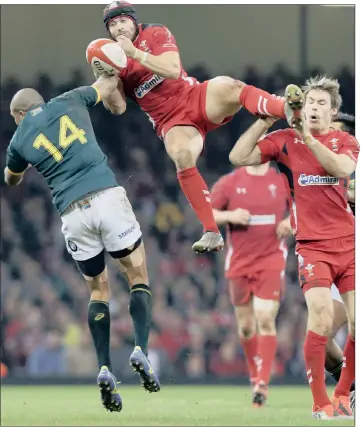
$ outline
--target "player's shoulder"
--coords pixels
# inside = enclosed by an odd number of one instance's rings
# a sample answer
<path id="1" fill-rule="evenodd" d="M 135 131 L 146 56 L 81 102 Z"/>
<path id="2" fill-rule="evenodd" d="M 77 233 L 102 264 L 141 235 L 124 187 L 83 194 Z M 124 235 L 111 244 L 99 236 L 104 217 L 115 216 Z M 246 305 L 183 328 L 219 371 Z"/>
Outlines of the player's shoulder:
<path id="1" fill-rule="evenodd" d="M 160 32 L 164 32 L 169 31 L 167 27 L 165 25 L 158 23 L 143 23 L 139 25 L 141 30 L 140 35 L 141 38 L 151 37 L 158 34 Z"/>
<path id="2" fill-rule="evenodd" d="M 282 140 L 286 141 L 288 140 L 296 137 L 296 134 L 294 130 L 289 128 L 284 128 L 286 129 L 281 129 L 273 131 L 267 134 L 266 137 L 271 138 L 277 140 Z"/>
<path id="3" fill-rule="evenodd" d="M 334 138 L 339 140 L 343 142 L 344 141 L 354 141 L 358 144 L 357 140 L 354 136 L 347 132 L 340 130 L 335 130 L 330 133 L 329 138 Z"/>
<path id="4" fill-rule="evenodd" d="M 60 106 L 65 109 L 67 104 L 78 104 L 85 107 L 84 102 L 83 102 L 85 98 L 89 98 L 94 101 L 99 97 L 95 88 L 91 86 L 82 86 L 63 93 L 51 99 L 47 104 L 48 107 Z"/>

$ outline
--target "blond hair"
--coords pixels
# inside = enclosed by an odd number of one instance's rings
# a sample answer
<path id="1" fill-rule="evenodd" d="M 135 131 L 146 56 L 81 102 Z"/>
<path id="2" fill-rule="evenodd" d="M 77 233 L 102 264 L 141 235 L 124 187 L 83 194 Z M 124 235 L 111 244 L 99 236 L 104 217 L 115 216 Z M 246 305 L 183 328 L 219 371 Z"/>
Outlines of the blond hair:
<path id="1" fill-rule="evenodd" d="M 317 75 L 316 77 L 310 78 L 306 81 L 306 84 L 302 88 L 306 98 L 310 90 L 321 90 L 329 93 L 331 100 L 331 107 L 339 111 L 342 104 L 342 98 L 339 92 L 340 88 L 340 85 L 337 79 L 330 78 L 326 75 Z"/>

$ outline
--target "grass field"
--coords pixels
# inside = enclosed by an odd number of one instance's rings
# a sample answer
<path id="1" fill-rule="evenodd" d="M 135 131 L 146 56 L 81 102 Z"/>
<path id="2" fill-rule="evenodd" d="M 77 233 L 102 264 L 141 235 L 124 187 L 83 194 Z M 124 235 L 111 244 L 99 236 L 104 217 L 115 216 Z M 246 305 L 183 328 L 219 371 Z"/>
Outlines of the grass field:
<path id="1" fill-rule="evenodd" d="M 139 387 L 125 386 L 121 389 L 123 401 L 123 410 L 119 413 L 108 413 L 101 405 L 97 387 L 83 386 L 3 386 L 1 392 L 1 426 L 10 426 L 132 426 L 240 426 L 244 425 L 261 426 L 306 426 L 326 424 L 311 418 L 311 396 L 308 387 L 272 387 L 267 407 L 255 410 L 250 404 L 250 390 L 246 387 L 196 386 L 163 387 L 160 393 L 149 394 Z M 354 425 L 349 421 L 326 422 L 327 425 Z"/>

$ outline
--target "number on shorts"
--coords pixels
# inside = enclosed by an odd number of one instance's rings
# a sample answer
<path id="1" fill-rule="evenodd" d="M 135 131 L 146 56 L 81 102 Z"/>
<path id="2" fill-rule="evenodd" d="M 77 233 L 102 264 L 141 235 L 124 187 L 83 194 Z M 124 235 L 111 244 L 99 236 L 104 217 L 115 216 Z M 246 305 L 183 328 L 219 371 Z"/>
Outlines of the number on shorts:
<path id="1" fill-rule="evenodd" d="M 84 130 L 77 127 L 67 114 L 60 118 L 59 141 L 59 146 L 65 149 L 74 142 L 78 140 L 81 144 L 85 144 L 87 141 Z M 42 146 L 52 155 L 56 162 L 62 162 L 63 156 L 57 147 L 42 133 L 34 140 L 33 146 L 34 148 L 38 149 Z"/>

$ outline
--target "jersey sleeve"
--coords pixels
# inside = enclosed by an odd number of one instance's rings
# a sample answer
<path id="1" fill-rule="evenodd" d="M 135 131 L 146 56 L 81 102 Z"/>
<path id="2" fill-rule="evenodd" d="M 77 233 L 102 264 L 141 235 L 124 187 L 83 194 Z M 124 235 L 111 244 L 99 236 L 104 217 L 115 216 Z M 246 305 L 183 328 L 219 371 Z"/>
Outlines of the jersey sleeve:
<path id="1" fill-rule="evenodd" d="M 26 170 L 28 166 L 28 162 L 21 156 L 15 148 L 13 148 L 13 144 L 11 142 L 7 150 L 6 163 L 6 165 L 10 173 L 15 175 L 20 174 L 22 174 Z"/>
<path id="2" fill-rule="evenodd" d="M 153 31 L 151 43 L 151 53 L 154 55 L 160 55 L 166 52 L 178 52 L 178 47 L 177 47 L 175 38 L 167 27 L 156 27 Z"/>
<path id="3" fill-rule="evenodd" d="M 87 108 L 92 108 L 101 100 L 99 92 L 94 86 L 84 86 L 75 89 L 64 95 L 73 100 L 77 103 L 81 104 Z"/>
<path id="4" fill-rule="evenodd" d="M 356 138 L 351 135 L 348 134 L 345 140 L 341 146 L 339 152 L 339 154 L 345 154 L 354 161 L 357 162 L 358 157 L 359 155 L 360 147 L 358 142 Z"/>
<path id="5" fill-rule="evenodd" d="M 224 210 L 227 208 L 229 198 L 230 176 L 231 175 L 227 175 L 220 178 L 213 186 L 211 190 L 211 201 L 213 209 Z"/>
<path id="6" fill-rule="evenodd" d="M 277 162 L 279 160 L 280 154 L 285 143 L 285 136 L 282 130 L 272 132 L 265 136 L 262 140 L 258 142 L 258 146 L 261 152 L 261 163 L 266 163 L 273 160 Z"/>

